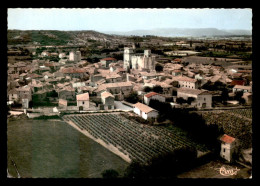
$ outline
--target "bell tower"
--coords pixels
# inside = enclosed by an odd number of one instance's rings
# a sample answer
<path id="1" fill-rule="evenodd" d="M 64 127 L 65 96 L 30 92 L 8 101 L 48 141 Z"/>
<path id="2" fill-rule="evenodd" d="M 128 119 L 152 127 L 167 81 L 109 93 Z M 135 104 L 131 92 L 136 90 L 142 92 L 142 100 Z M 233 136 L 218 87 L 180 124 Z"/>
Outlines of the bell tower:
<path id="1" fill-rule="evenodd" d="M 128 47 L 125 47 L 124 50 L 124 69 L 129 69 L 127 68 L 131 69 L 132 67 L 131 61 L 131 57 L 133 54 L 133 49 Z"/>

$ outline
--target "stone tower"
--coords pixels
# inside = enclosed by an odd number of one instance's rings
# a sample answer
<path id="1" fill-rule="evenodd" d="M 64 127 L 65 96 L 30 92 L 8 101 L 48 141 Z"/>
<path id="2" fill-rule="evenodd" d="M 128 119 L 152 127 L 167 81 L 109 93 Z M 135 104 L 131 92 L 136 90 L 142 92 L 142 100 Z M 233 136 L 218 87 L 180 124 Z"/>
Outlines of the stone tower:
<path id="1" fill-rule="evenodd" d="M 125 70 L 130 69 L 132 68 L 131 60 L 131 57 L 134 53 L 132 48 L 126 47 L 124 49 L 124 69 L 127 69 Z"/>
<path id="2" fill-rule="evenodd" d="M 151 50 L 144 50 L 144 56 L 147 57 L 151 57 Z"/>

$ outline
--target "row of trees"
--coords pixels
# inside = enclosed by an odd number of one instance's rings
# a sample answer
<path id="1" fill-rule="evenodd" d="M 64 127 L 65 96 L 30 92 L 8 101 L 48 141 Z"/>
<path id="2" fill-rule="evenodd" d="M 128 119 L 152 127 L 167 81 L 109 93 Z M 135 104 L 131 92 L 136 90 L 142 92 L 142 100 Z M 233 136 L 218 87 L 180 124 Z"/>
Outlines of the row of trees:
<path id="1" fill-rule="evenodd" d="M 202 117 L 202 116 L 194 112 L 190 113 L 193 109 L 181 108 L 172 108 L 170 104 L 169 103 L 161 102 L 157 100 L 150 100 L 149 105 L 151 107 L 159 111 L 159 116 L 157 120 L 160 122 L 165 120 L 168 119 L 174 123 L 174 125 L 176 125 L 188 132 L 188 135 L 193 139 L 198 142 L 205 144 L 210 148 L 214 148 L 217 147 L 217 137 L 223 133 L 223 129 L 219 128 L 218 125 L 206 125 L 205 121 Z"/>

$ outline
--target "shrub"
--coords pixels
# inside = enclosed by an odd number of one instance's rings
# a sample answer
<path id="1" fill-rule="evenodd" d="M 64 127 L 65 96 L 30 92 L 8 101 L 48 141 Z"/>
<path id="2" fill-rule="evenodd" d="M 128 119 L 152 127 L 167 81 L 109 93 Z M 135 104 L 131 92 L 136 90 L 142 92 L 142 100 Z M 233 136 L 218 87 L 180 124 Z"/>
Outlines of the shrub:
<path id="1" fill-rule="evenodd" d="M 102 172 L 102 177 L 105 178 L 116 178 L 120 175 L 119 174 L 116 170 L 112 169 L 109 169 Z"/>

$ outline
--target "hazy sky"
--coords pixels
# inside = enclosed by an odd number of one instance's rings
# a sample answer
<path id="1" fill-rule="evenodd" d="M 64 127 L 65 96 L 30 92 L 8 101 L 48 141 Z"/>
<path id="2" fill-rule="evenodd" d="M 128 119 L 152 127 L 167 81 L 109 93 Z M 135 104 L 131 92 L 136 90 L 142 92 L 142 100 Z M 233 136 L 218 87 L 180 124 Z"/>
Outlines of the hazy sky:
<path id="1" fill-rule="evenodd" d="M 8 29 L 33 30 L 85 30 L 108 31 L 128 31 L 144 29 L 165 28 L 207 28 L 230 29 L 241 29 L 252 30 L 252 9 L 24 9 L 16 8 L 14 9 L 8 9 Z"/>

